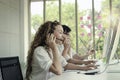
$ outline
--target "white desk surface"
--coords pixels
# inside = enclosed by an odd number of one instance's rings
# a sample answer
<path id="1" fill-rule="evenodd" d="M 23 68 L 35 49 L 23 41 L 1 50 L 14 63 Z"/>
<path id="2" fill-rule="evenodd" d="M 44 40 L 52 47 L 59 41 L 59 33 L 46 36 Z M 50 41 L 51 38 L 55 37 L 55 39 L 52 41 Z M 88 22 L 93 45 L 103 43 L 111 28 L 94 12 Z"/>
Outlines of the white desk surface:
<path id="1" fill-rule="evenodd" d="M 76 72 L 66 72 L 68 73 L 64 73 L 61 75 L 50 78 L 49 80 L 120 80 L 120 73 L 105 73 L 93 75 L 77 74 Z"/>
<path id="2" fill-rule="evenodd" d="M 91 75 L 79 74 L 76 72 L 66 72 L 61 75 L 57 75 L 49 79 L 50 80 L 120 80 L 120 73 L 109 73 L 105 72 L 100 74 Z M 120 68 L 120 66 L 115 66 L 118 67 Z"/>

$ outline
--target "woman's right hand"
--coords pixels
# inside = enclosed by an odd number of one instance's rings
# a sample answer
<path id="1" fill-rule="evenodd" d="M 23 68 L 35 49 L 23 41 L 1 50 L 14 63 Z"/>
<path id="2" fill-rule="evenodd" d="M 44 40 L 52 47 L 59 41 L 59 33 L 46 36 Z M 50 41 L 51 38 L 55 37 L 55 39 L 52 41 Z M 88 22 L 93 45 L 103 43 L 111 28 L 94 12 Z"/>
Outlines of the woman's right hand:
<path id="1" fill-rule="evenodd" d="M 47 35 L 46 44 L 53 50 L 54 50 L 56 46 L 56 41 L 55 43 L 56 39 L 57 38 L 53 35 L 55 34 L 49 34 Z"/>
<path id="2" fill-rule="evenodd" d="M 95 50 L 94 49 L 90 49 L 92 50 L 89 50 L 87 54 L 90 55 L 95 54 Z"/>
<path id="3" fill-rule="evenodd" d="M 70 38 L 66 37 L 64 40 L 63 45 L 64 43 L 64 47 L 65 49 L 69 49 L 70 47 L 71 41 L 70 43 Z"/>
<path id="4" fill-rule="evenodd" d="M 89 61 L 84 61 L 82 62 L 86 65 L 91 64 L 95 64 L 96 61 L 94 60 L 87 60 Z"/>
<path id="5" fill-rule="evenodd" d="M 98 67 L 92 64 L 89 65 L 87 65 L 83 66 L 83 70 L 85 71 L 95 69 Z"/>
<path id="6" fill-rule="evenodd" d="M 85 66 L 82 68 L 83 71 L 92 70 L 92 68 Z"/>

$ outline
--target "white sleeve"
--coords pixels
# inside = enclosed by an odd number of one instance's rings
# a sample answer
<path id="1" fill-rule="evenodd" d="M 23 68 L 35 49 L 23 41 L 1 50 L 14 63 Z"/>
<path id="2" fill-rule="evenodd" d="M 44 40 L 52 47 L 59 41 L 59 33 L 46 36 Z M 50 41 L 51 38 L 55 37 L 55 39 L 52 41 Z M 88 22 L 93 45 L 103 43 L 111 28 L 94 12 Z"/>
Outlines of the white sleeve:
<path id="1" fill-rule="evenodd" d="M 73 57 L 76 53 L 71 47 L 71 54 L 70 52 L 71 58 L 73 58 Z"/>
<path id="2" fill-rule="evenodd" d="M 64 58 L 67 60 L 65 61 L 67 61 L 72 58 L 71 56 L 67 54 Z"/>
<path id="3" fill-rule="evenodd" d="M 39 66 L 44 70 L 48 71 L 51 65 L 52 65 L 52 61 L 49 56 L 49 55 L 46 50 L 42 47 L 39 47 L 35 49 L 34 54 L 34 60 L 37 62 L 38 66 Z"/>
<path id="4" fill-rule="evenodd" d="M 61 56 L 61 60 L 62 64 L 61 62 L 62 66 L 63 67 L 64 67 L 68 64 L 66 60 L 63 56 Z"/>

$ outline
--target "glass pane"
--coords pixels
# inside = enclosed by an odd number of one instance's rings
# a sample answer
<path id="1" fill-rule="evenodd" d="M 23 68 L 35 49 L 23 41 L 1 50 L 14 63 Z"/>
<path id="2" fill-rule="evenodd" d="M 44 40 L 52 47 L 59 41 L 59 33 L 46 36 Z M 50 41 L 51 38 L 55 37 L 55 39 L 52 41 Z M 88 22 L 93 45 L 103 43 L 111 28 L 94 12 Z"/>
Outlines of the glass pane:
<path id="1" fill-rule="evenodd" d="M 31 35 L 32 39 L 36 31 L 43 22 L 43 2 L 42 1 L 40 2 L 31 2 L 31 33 L 32 37 Z"/>
<path id="2" fill-rule="evenodd" d="M 92 48 L 92 42 L 93 44 L 92 39 L 92 0 L 78 0 L 78 38 L 79 48 L 79 52 L 80 54 L 84 54 L 87 53 L 88 49 Z"/>
<path id="3" fill-rule="evenodd" d="M 61 20 L 62 24 L 69 26 L 71 29 L 72 30 L 70 34 L 72 41 L 71 39 L 71 44 L 73 49 L 76 50 L 76 32 L 75 27 L 76 29 L 75 24 L 75 0 L 61 0 L 62 5 L 61 6 L 61 10 L 62 8 L 61 13 Z"/>
<path id="4" fill-rule="evenodd" d="M 49 1 L 46 1 L 46 21 L 50 20 L 48 21 L 54 21 L 55 20 L 59 21 L 59 1 L 58 0 L 54 1 L 55 0 L 51 1 L 53 0 Z"/>
<path id="5" fill-rule="evenodd" d="M 109 1 L 111 0 L 94 0 L 95 4 L 95 13 L 94 11 L 95 17 L 95 26 L 94 24 L 95 28 L 95 41 L 96 39 L 95 43 L 96 47 L 95 46 L 96 50 L 96 56 L 97 58 L 101 58 L 106 54 L 101 54 L 103 53 L 104 41 L 105 38 L 107 34 L 106 35 L 106 31 L 110 28 L 110 10 Z"/>

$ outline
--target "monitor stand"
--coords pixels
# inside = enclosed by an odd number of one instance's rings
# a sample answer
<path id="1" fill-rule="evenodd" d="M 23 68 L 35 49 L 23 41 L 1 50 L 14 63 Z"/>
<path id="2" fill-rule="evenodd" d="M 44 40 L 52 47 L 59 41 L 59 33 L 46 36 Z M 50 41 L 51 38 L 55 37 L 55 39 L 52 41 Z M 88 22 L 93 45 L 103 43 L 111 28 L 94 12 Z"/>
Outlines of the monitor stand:
<path id="1" fill-rule="evenodd" d="M 108 73 L 120 73 L 120 63 L 118 64 L 116 64 L 108 66 L 107 70 L 105 71 Z"/>
<path id="2" fill-rule="evenodd" d="M 118 54 L 115 55 L 117 59 L 116 60 L 112 60 L 109 65 L 106 71 L 108 73 L 120 73 L 120 62 L 118 56 Z"/>

